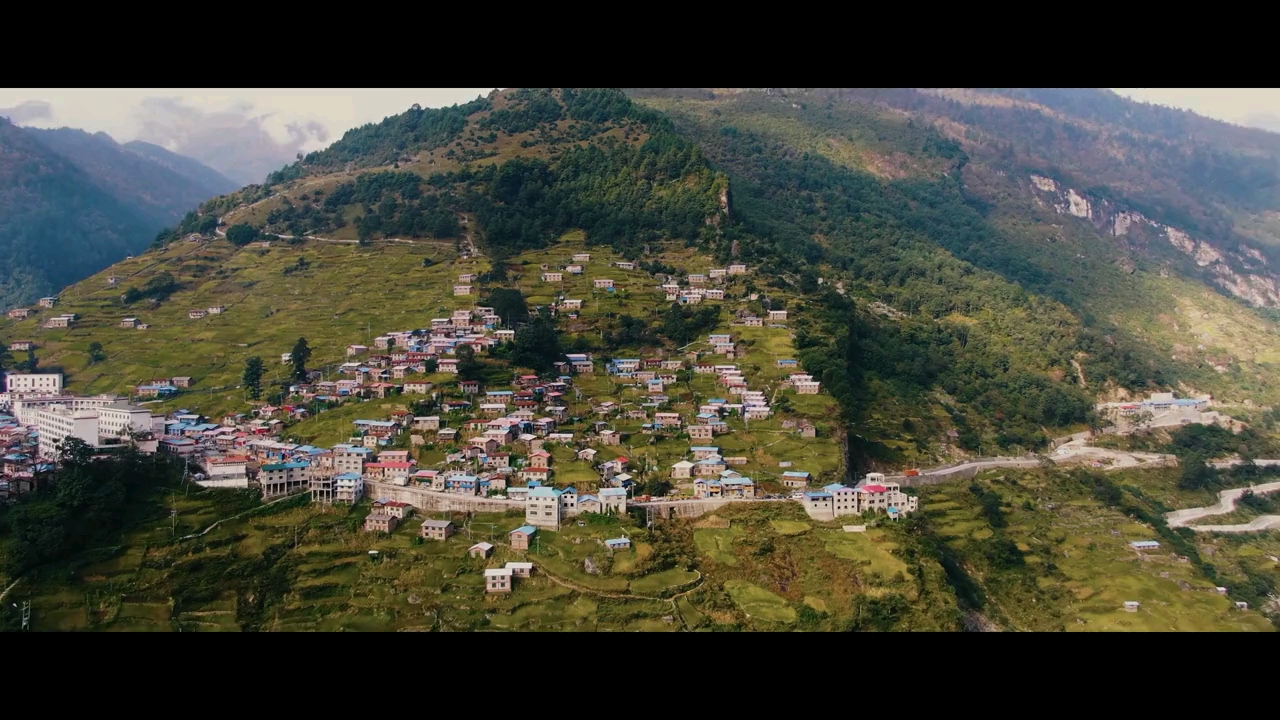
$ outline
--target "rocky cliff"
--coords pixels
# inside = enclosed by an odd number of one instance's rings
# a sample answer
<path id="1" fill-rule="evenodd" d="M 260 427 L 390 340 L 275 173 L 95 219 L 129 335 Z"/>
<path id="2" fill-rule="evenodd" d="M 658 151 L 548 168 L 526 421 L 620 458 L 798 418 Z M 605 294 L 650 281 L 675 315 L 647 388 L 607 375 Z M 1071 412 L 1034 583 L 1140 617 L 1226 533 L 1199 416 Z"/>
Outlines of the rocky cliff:
<path id="1" fill-rule="evenodd" d="M 1161 250 L 1168 250 L 1198 268 L 1209 281 L 1238 298 L 1256 307 L 1280 308 L 1280 277 L 1260 250 L 1242 242 L 1229 248 L 1192 235 L 1185 231 L 1147 218 L 1142 213 L 1122 207 L 1110 200 L 1093 196 L 1062 184 L 1050 178 L 1032 174 L 1029 178 L 1029 187 L 1036 201 L 1062 215 L 1068 215 L 1089 222 L 1103 235 L 1114 238 L 1128 249 L 1164 254 Z"/>

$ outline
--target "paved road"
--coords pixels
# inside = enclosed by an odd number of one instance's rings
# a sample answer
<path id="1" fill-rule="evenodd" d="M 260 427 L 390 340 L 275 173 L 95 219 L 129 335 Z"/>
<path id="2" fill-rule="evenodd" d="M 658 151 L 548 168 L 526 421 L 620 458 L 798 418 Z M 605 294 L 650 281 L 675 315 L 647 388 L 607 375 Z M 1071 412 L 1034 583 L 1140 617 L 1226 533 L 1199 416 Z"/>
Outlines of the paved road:
<path id="1" fill-rule="evenodd" d="M 1230 513 L 1235 510 L 1238 500 L 1246 490 L 1252 489 L 1254 493 L 1262 494 L 1280 491 L 1280 482 L 1270 482 L 1246 488 L 1237 488 L 1224 490 L 1219 493 L 1219 500 L 1214 505 L 1173 511 L 1165 515 L 1169 527 L 1190 527 L 1197 532 L 1251 532 L 1280 526 L 1280 516 L 1273 515 L 1261 516 L 1246 524 L 1230 525 L 1206 525 L 1194 526 L 1189 524 L 1201 518 Z M 1280 464 L 1280 461 L 1266 461 L 1270 464 Z"/>
<path id="2" fill-rule="evenodd" d="M 1193 531 L 1200 532 L 1225 533 L 1244 533 L 1257 532 L 1274 529 L 1280 529 L 1280 515 L 1264 515 L 1253 519 L 1250 523 L 1231 525 L 1204 525 L 1190 526 Z"/>

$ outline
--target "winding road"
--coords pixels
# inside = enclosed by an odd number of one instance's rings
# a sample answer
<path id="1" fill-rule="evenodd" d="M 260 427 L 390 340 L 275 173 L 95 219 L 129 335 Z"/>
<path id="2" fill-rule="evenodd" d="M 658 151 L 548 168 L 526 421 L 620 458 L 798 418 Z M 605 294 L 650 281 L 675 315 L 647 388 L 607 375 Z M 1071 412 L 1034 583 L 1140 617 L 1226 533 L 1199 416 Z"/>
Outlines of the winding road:
<path id="1" fill-rule="evenodd" d="M 1280 515 L 1265 515 L 1255 518 L 1250 523 L 1230 525 L 1191 525 L 1191 523 L 1202 518 L 1230 513 L 1236 509 L 1238 499 L 1249 489 L 1258 495 L 1280 491 L 1280 481 L 1248 487 L 1224 490 L 1219 493 L 1219 500 L 1214 505 L 1173 511 L 1166 514 L 1166 521 L 1171 528 L 1186 527 L 1198 532 L 1238 533 L 1253 532 L 1280 528 Z M 1267 461 L 1267 464 L 1276 464 L 1280 461 Z M 1257 461 L 1260 465 L 1265 461 Z"/>

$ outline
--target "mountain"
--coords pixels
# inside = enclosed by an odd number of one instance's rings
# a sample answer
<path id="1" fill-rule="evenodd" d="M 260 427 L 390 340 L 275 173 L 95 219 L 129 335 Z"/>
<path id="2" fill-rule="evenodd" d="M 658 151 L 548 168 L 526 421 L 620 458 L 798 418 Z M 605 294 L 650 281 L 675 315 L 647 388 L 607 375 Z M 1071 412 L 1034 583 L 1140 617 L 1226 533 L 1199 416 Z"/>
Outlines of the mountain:
<path id="1" fill-rule="evenodd" d="M 40 142 L 35 135 L 0 119 L 0 304 L 7 305 L 29 302 L 89 275 L 132 252 L 144 249 L 156 229 L 157 221 L 103 189 L 90 175 Z"/>
<path id="2" fill-rule="evenodd" d="M 673 264 L 680 252 L 697 252 L 709 262 L 743 261 L 757 268 L 755 294 L 797 293 L 794 348 L 803 364 L 838 400 L 856 468 L 938 462 L 960 453 L 1023 452 L 1044 447 L 1052 436 L 1089 426 L 1094 402 L 1165 388 L 1261 403 L 1280 401 L 1280 337 L 1271 312 L 1270 247 L 1223 220 L 1272 208 L 1262 157 L 1274 147 L 1271 135 L 1097 94 L 964 90 L 726 89 L 618 91 L 520 88 L 442 110 L 417 108 L 350 131 L 336 143 L 241 190 L 209 201 L 158 238 L 156 251 L 111 269 L 136 291 L 127 305 L 99 277 L 66 293 L 84 304 L 85 324 L 61 340 L 51 331 L 44 353 L 71 370 L 71 388 L 120 391 L 137 382 L 148 352 L 178 361 L 172 373 L 202 377 L 215 386 L 234 385 L 250 345 L 285 353 L 298 334 L 331 340 L 316 346 L 317 361 L 333 362 L 371 326 L 409 322 L 412 312 L 381 297 L 388 280 L 421 307 L 450 305 L 446 269 L 476 268 L 494 289 L 515 275 L 526 293 L 538 292 L 524 263 L 574 233 L 629 260 Z M 661 339 L 665 309 L 644 303 L 631 312 L 587 313 L 565 331 L 567 341 L 604 351 L 603 338 L 635 320 Z M 216 334 L 191 336 L 184 311 L 229 299 L 253 315 L 218 318 Z M 153 326 L 143 346 L 132 332 L 114 330 L 117 315 L 145 312 Z M 89 336 L 121 352 L 91 369 L 78 347 Z M 1205 185 L 1195 153 L 1240 182 Z M 226 240 L 194 246 L 178 240 L 193 232 L 211 234 L 220 217 Z M 1150 149 L 1123 163 L 1104 161 L 1126 143 Z M 199 401 L 226 410 L 242 401 L 214 395 Z M 243 247 L 256 239 L 276 239 L 271 248 Z M 321 263 L 287 275 L 296 262 Z M 150 282 L 167 289 L 147 299 Z"/>
<path id="3" fill-rule="evenodd" d="M 91 134 L 82 130 L 66 128 L 48 130 L 25 128 L 43 144 L 78 167 L 119 200 L 137 208 L 155 222 L 165 225 L 175 224 L 193 207 L 214 196 L 238 189 L 238 184 L 193 160 L 176 155 L 154 145 L 143 143 L 118 144 L 106 133 Z"/>
<path id="4" fill-rule="evenodd" d="M 96 135 L 73 129 L 44 130 L 20 128 L 0 118 L 0 253 L 5 258 L 0 273 L 0 306 L 27 303 L 77 281 L 134 252 L 144 250 L 156 232 L 179 221 L 194 205 L 236 188 L 235 184 L 190 160 L 144 144 L 126 148 L 102 133 Z"/>
<path id="5" fill-rule="evenodd" d="M 204 198 L 225 194 L 239 188 L 241 184 L 194 159 L 173 152 L 154 144 L 141 141 L 131 141 L 121 146 L 127 150 L 141 155 L 191 181 L 204 193 Z M 189 204 L 184 210 L 189 209 Z"/>
<path id="6" fill-rule="evenodd" d="M 484 304 L 519 318 L 524 304 L 536 315 L 471 369 L 494 389 L 569 352 L 593 352 L 597 373 L 576 375 L 565 429 L 586 435 L 605 401 L 633 410 L 651 403 L 650 389 L 603 372 L 603 360 L 709 354 L 708 334 L 731 333 L 738 367 L 776 410 L 770 419 L 738 419 L 713 442 L 766 492 L 783 493 L 782 467 L 811 473 L 813 489 L 872 470 L 893 472 L 984 456 L 1047 453 L 1054 438 L 1100 426 L 1093 403 L 1161 390 L 1214 394 L 1215 404 L 1253 426 L 1239 436 L 1215 427 L 1213 454 L 1274 452 L 1280 335 L 1272 296 L 1270 135 L 1122 100 L 1101 92 L 959 89 L 524 89 L 507 90 L 462 106 L 408 111 L 350 131 L 335 144 L 238 191 L 206 201 L 156 238 L 152 248 L 65 289 L 56 310 L 80 315 L 73 328 L 41 329 L 43 317 L 0 319 L 0 341 L 34 340 L 40 365 L 64 368 L 72 392 L 122 392 L 157 377 L 190 376 L 192 388 L 151 407 L 220 415 L 254 408 L 240 382 L 250 357 L 265 359 L 264 403 L 302 405 L 280 356 L 306 337 L 311 367 L 333 381 L 349 347 Z M 289 523 L 230 517 L 240 501 L 196 491 L 174 512 L 189 534 L 227 516 L 199 545 L 171 544 L 143 563 L 154 523 L 131 534 L 120 557 L 83 565 L 85 583 L 111 581 L 120 612 L 87 611 L 54 572 L 32 590 L 49 627 L 200 627 L 214 622 L 249 629 L 503 628 L 928 630 L 999 626 L 1015 629 L 1267 629 L 1259 610 L 1278 582 L 1269 541 L 1190 537 L 1161 520 L 1168 509 L 1213 504 L 1218 485 L 1244 479 L 1213 472 L 1179 469 L 1005 468 L 918 489 L 922 511 L 898 521 L 870 518 L 861 533 L 805 517 L 793 502 L 729 506 L 699 519 L 570 526 L 542 537 L 534 579 L 481 610 L 463 538 L 421 549 L 397 537 L 350 542 L 358 516 L 285 506 Z M 350 438 L 353 421 L 427 409 L 405 395 L 336 404 L 312 400 L 310 418 L 288 421 L 282 439 L 324 446 Z M 608 421 L 629 439 L 600 457 L 626 452 L 639 483 L 659 489 L 692 442 L 646 434 L 648 418 L 625 412 Z M 727 391 L 713 375 L 682 370 L 663 391 L 686 417 Z M 713 283 L 725 296 L 685 307 L 660 288 L 733 263 L 748 270 Z M 600 477 L 570 446 L 554 446 L 556 482 L 589 493 Z M 423 468 L 443 463 L 455 444 L 414 445 L 399 438 Z M 595 542 L 625 528 L 637 552 L 604 556 Z M 820 383 L 821 393 L 800 395 L 789 383 L 793 359 Z M 423 375 L 449 397 L 462 397 L 456 374 Z M 1136 561 L 1131 542 L 1155 538 L 1167 548 Z M 1166 450 L 1162 436 L 1108 440 Z M 497 538 L 522 521 L 489 514 Z M 390 568 L 365 559 L 371 543 L 385 549 Z M 559 271 L 587 252 L 583 275 Z M 145 331 L 121 326 L 123 317 L 149 324 Z"/>

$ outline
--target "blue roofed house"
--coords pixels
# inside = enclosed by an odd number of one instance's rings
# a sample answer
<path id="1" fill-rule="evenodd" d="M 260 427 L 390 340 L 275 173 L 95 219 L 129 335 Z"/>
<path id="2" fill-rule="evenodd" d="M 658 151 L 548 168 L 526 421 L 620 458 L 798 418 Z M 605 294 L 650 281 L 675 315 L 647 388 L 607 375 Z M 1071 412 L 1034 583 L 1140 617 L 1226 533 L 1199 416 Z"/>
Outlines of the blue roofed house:
<path id="1" fill-rule="evenodd" d="M 591 513 L 602 514 L 602 508 L 600 500 L 598 496 L 591 494 L 587 494 L 579 497 L 578 502 L 578 508 L 581 513 Z"/>
<path id="2" fill-rule="evenodd" d="M 705 459 L 695 462 L 695 468 L 694 476 L 701 478 L 714 477 L 719 475 L 726 467 L 723 459 L 718 456 L 712 456 Z"/>
<path id="3" fill-rule="evenodd" d="M 627 489 L 623 487 L 616 488 L 603 488 L 598 491 L 598 495 L 602 513 L 622 515 L 626 512 Z"/>
<path id="4" fill-rule="evenodd" d="M 808 486 L 810 478 L 810 473 L 803 471 L 787 471 L 782 473 L 781 483 L 786 487 L 803 489 Z"/>
<path id="5" fill-rule="evenodd" d="M 745 499 L 755 497 L 755 487 L 753 482 L 750 478 L 742 477 L 733 477 L 719 479 L 722 489 L 722 497 L 742 498 Z"/>
<path id="6" fill-rule="evenodd" d="M 618 538 L 608 539 L 604 541 L 606 546 L 611 550 L 616 550 L 629 549 L 631 546 L 631 542 L 628 538 L 622 537 L 624 538 Z"/>
<path id="7" fill-rule="evenodd" d="M 525 504 L 526 510 L 526 523 L 538 527 L 553 529 L 558 529 L 561 523 L 562 504 L 560 497 L 563 492 L 555 488 L 543 487 L 538 487 L 529 491 Z"/>
<path id="8" fill-rule="evenodd" d="M 537 528 L 531 525 L 526 524 L 515 529 L 509 532 L 508 536 L 512 549 L 519 550 L 528 550 L 531 542 L 537 532 Z"/>
<path id="9" fill-rule="evenodd" d="M 698 499 L 703 499 L 718 498 L 722 496 L 723 488 L 719 479 L 715 478 L 707 478 L 698 478 L 694 483 L 694 497 Z"/>

